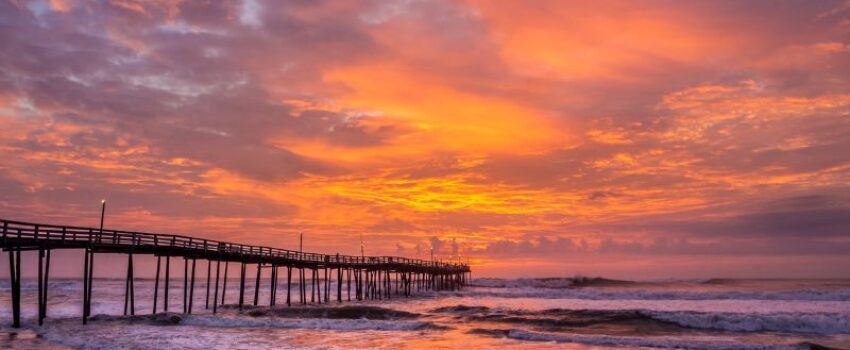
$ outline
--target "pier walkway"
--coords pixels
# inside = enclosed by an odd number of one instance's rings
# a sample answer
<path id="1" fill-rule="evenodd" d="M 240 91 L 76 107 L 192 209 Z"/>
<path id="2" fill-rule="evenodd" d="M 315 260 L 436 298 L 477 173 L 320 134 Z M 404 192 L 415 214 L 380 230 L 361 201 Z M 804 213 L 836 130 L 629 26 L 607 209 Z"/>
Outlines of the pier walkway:
<path id="1" fill-rule="evenodd" d="M 246 267 L 251 264 L 257 265 L 253 305 L 259 305 L 259 292 L 264 270 L 268 270 L 269 306 L 276 306 L 280 272 L 285 272 L 286 286 L 285 304 L 314 302 L 327 303 L 334 297 L 338 303 L 344 300 L 379 300 L 402 296 L 407 297 L 418 291 L 458 290 L 466 284 L 470 270 L 469 265 L 387 256 L 361 256 L 317 254 L 277 248 L 233 243 L 180 235 L 139 232 L 83 227 L 44 224 L 0 219 L 2 230 L 1 248 L 9 254 L 13 327 L 20 327 L 21 293 L 21 251 L 38 251 L 38 321 L 41 325 L 47 313 L 51 250 L 76 249 L 84 250 L 82 323 L 86 323 L 91 311 L 93 276 L 96 253 L 111 253 L 126 254 L 128 258 L 125 291 L 124 314 L 135 314 L 134 277 L 133 259 L 137 255 L 152 255 L 157 258 L 152 313 L 158 312 L 158 294 L 162 288 L 162 311 L 169 311 L 168 301 L 171 258 L 183 258 L 184 268 L 183 299 L 182 312 L 191 314 L 193 309 L 195 274 L 198 260 L 207 260 L 205 308 L 211 308 L 215 314 L 219 305 L 224 305 L 228 265 L 234 263 L 240 266 L 238 306 L 242 308 L 245 304 Z M 293 269 L 296 273 L 295 280 L 297 301 L 293 296 Z M 164 270 L 164 277 L 160 284 L 160 270 Z M 220 276 L 224 263 L 224 277 Z"/>

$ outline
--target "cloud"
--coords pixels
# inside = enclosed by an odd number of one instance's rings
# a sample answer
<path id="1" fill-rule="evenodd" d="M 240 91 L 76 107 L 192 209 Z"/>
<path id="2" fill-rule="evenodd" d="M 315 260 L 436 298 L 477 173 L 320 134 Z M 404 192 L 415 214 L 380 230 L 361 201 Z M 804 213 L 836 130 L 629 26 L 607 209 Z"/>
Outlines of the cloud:
<path id="1" fill-rule="evenodd" d="M 255 0 L 243 0 L 242 6 L 239 18 L 241 23 L 248 26 L 254 27 L 258 27 L 262 25 L 260 18 L 260 14 L 262 10 L 261 6 L 259 2 Z"/>
<path id="2" fill-rule="evenodd" d="M 741 209 L 743 213 L 712 219 L 671 221 L 640 225 L 642 227 L 658 231 L 682 233 L 694 237 L 757 238 L 767 240 L 773 240 L 789 238 L 798 238 L 811 240 L 846 237 L 850 229 L 850 203 L 845 195 L 829 194 L 816 194 L 784 198 L 764 203 L 760 207 Z"/>
<path id="3" fill-rule="evenodd" d="M 295 2 L 284 5 L 269 1 L 31 2 L 0 1 L 0 216 L 87 223 L 91 202 L 108 196 L 116 224 L 283 245 L 300 230 L 311 231 L 311 244 L 334 251 L 358 253 L 346 238 L 366 233 L 375 239 L 369 250 L 384 255 L 433 248 L 437 254 L 472 255 L 485 267 L 520 258 L 540 264 L 560 264 L 572 254 L 614 261 L 619 257 L 734 255 L 834 254 L 846 244 L 848 208 L 850 129 L 850 60 L 846 60 L 846 5 L 831 2 L 775 4 L 747 3 L 566 4 L 555 1 L 535 4 L 469 1 L 387 2 Z M 658 261 L 646 269 L 665 270 Z"/>
<path id="4" fill-rule="evenodd" d="M 658 237 L 650 240 L 642 239 L 615 238 L 611 236 L 598 237 L 590 240 L 565 238 L 561 237 L 551 238 L 541 236 L 519 241 L 498 241 L 487 244 L 485 248 L 473 251 L 475 255 L 493 258 L 524 259 L 532 258 L 548 260 L 562 261 L 580 258 L 621 257 L 624 262 L 634 260 L 636 256 L 689 256 L 693 257 L 712 256 L 746 256 L 751 257 L 770 256 L 805 255 L 815 256 L 820 255 L 832 255 L 841 256 L 850 247 L 850 243 L 842 241 L 817 240 L 795 237 L 785 237 L 770 241 L 746 239 L 740 240 L 710 240 L 690 238 L 672 238 Z"/>
<path id="5" fill-rule="evenodd" d="M 445 242 L 437 237 L 430 237 L 429 239 L 431 250 L 434 254 L 439 254 L 443 253 L 442 249 L 443 249 Z"/>

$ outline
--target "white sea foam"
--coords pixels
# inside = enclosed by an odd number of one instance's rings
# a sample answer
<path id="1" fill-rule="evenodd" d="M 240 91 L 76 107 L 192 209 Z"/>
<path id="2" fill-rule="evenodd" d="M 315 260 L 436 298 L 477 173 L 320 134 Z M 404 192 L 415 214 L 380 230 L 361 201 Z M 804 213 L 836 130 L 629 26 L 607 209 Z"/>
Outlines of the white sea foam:
<path id="1" fill-rule="evenodd" d="M 805 345 L 789 344 L 785 345 L 769 344 L 771 345 L 750 344 L 720 339 L 698 338 L 694 337 L 687 339 L 668 337 L 635 337 L 600 335 L 560 334 L 547 333 L 512 329 L 504 333 L 505 336 L 512 339 L 534 341 L 579 343 L 588 345 L 607 346 L 621 346 L 666 348 L 712 350 L 799 350 L 810 349 Z"/>
<path id="2" fill-rule="evenodd" d="M 420 321 L 394 321 L 359 319 L 339 319 L 305 318 L 292 319 L 288 318 L 260 318 L 213 316 L 198 316 L 192 315 L 187 317 L 179 324 L 210 327 L 243 328 L 269 328 L 331 330 L 344 331 L 378 330 L 393 331 L 405 331 L 418 330 L 437 327 L 432 323 Z"/>
<path id="3" fill-rule="evenodd" d="M 519 287 L 493 288 L 480 288 L 480 287 L 460 294 L 473 297 L 529 298 L 548 299 L 577 299 L 600 300 L 779 300 L 824 301 L 850 301 L 850 290 L 781 290 L 777 291 L 755 290 L 692 290 L 632 287 L 628 288 L 584 288 L 556 289 Z"/>
<path id="4" fill-rule="evenodd" d="M 839 334 L 850 333 L 850 315 L 837 313 L 777 313 L 763 314 L 737 313 L 677 312 L 641 310 L 641 314 L 650 318 L 661 321 L 668 322 L 691 328 L 723 330 L 730 331 L 760 332 L 765 331 L 778 332 L 828 334 Z"/>
<path id="5" fill-rule="evenodd" d="M 164 314 L 129 317 L 102 315 L 95 315 L 86 326 L 81 325 L 77 319 L 49 319 L 46 327 L 28 326 L 39 333 L 44 339 L 50 342 L 82 349 L 157 349 L 178 348 L 183 349 L 244 348 L 245 344 L 254 344 L 257 348 L 276 349 L 301 349 L 304 347 L 292 346 L 275 340 L 290 334 L 318 331 L 351 332 L 373 331 L 402 332 L 438 328 L 430 322 L 410 321 L 391 321 L 360 319 L 319 319 L 315 318 L 297 319 L 264 317 L 260 318 L 247 317 L 243 315 L 184 315 Z M 271 336 L 255 339 L 245 339 L 260 334 Z M 180 321 L 170 322 L 170 317 L 176 317 Z M 277 333 L 273 330 L 284 330 Z"/>
<path id="6" fill-rule="evenodd" d="M 563 324 L 571 325 L 570 320 L 578 322 L 605 323 L 621 320 L 632 320 L 636 317 L 673 324 L 688 328 L 740 332 L 776 332 L 800 334 L 819 334 L 823 335 L 840 334 L 850 334 L 850 314 L 833 312 L 823 313 L 782 312 L 762 313 L 673 311 L 637 309 L 591 310 L 552 309 L 536 311 L 498 308 L 494 309 L 479 307 L 460 306 L 458 307 L 436 309 L 441 312 L 447 310 L 462 314 L 469 314 L 475 317 L 482 316 L 488 320 L 498 320 L 502 317 L 507 317 L 513 322 L 526 319 L 533 324 L 550 322 L 555 325 Z"/>
<path id="7" fill-rule="evenodd" d="M 527 288 L 531 287 L 536 288 L 566 288 L 574 286 L 574 278 L 547 278 L 543 279 L 529 278 L 510 279 L 490 278 L 478 278 L 473 280 L 470 285 L 480 287 L 503 288 Z"/>

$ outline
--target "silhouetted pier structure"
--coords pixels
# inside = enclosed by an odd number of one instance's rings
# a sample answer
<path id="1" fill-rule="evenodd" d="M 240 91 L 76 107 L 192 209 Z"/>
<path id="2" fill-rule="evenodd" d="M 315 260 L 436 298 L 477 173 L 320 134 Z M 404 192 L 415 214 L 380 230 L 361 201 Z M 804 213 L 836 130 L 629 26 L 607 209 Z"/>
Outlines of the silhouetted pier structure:
<path id="1" fill-rule="evenodd" d="M 38 251 L 38 323 L 42 325 L 47 313 L 51 251 L 58 249 L 84 249 L 82 323 L 86 323 L 91 311 L 93 276 L 96 253 L 112 253 L 127 254 L 128 259 L 125 289 L 124 314 L 135 315 L 134 274 L 133 260 L 135 255 L 153 255 L 157 258 L 152 312 L 157 313 L 161 270 L 164 265 L 161 311 L 168 312 L 168 303 L 171 257 L 183 258 L 184 274 L 182 313 L 192 314 L 197 260 L 207 260 L 206 308 L 212 308 L 214 314 L 225 301 L 228 263 L 240 264 L 238 305 L 241 309 L 245 304 L 246 267 L 250 264 L 258 265 L 255 281 L 253 305 L 259 305 L 259 292 L 264 268 L 269 270 L 269 306 L 276 306 L 279 275 L 282 269 L 286 275 L 286 304 L 311 302 L 328 303 L 334 293 L 336 301 L 389 299 L 395 296 L 409 296 L 418 291 L 458 290 L 466 284 L 470 270 L 469 265 L 385 256 L 359 256 L 316 254 L 276 248 L 231 243 L 186 236 L 43 224 L 0 219 L 2 227 L 2 249 L 9 253 L 13 327 L 20 327 L 21 303 L 21 251 Z M 293 270 L 295 270 L 298 288 L 296 301 L 292 294 Z M 306 272 L 311 274 L 308 296 Z M 331 279 L 336 279 L 336 292 L 332 291 Z M 224 276 L 220 279 L 222 264 L 224 264 Z"/>

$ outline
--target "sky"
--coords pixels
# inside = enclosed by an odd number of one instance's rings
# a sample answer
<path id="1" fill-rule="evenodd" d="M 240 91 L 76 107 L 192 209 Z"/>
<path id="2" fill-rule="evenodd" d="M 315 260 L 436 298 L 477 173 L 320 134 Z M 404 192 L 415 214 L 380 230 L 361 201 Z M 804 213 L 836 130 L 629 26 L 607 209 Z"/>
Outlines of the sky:
<path id="1" fill-rule="evenodd" d="M 525 277 L 589 275 L 620 278 L 727 277 L 850 277 L 850 37 L 850 2 L 844 1 L 359 1 L 261 1 L 0 0 L 0 218 L 48 223 L 97 226 L 101 199 L 107 199 L 106 227 L 178 234 L 294 249 L 303 231 L 306 251 L 359 255 L 361 235 L 366 255 L 391 255 L 471 262 L 474 276 Z"/>

